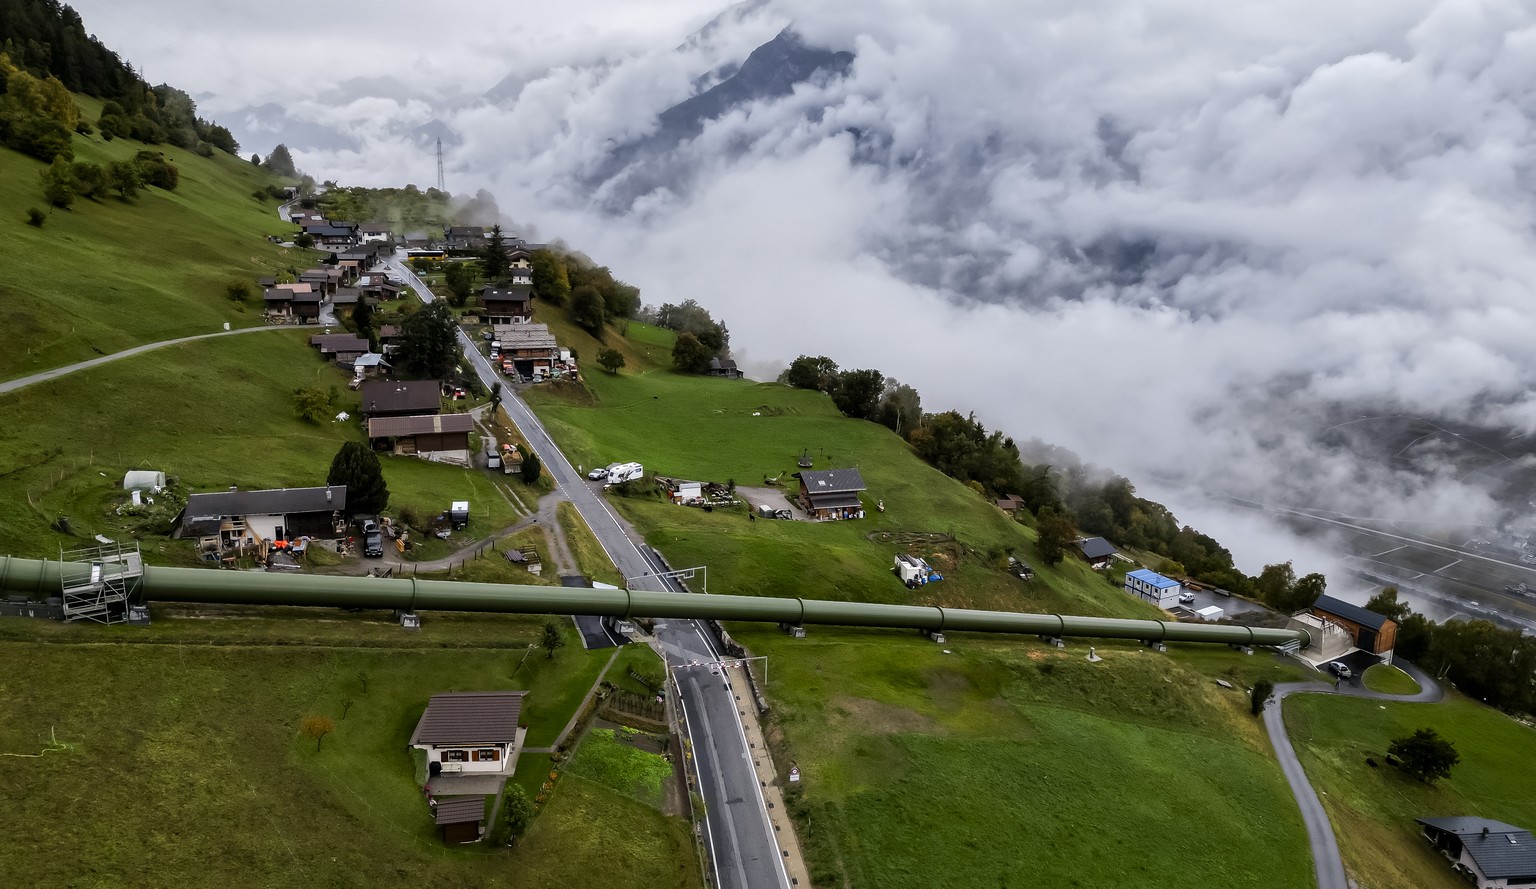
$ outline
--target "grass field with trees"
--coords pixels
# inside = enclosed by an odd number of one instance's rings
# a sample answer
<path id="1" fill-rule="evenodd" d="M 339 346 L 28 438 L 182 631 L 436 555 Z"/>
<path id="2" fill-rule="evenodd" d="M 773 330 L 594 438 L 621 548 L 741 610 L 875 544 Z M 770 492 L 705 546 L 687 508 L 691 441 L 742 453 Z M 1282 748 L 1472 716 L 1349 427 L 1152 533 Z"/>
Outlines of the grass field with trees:
<path id="1" fill-rule="evenodd" d="M 1447 862 L 1424 841 L 1414 818 L 1464 815 L 1492 818 L 1530 829 L 1536 826 L 1536 772 L 1529 767 L 1536 758 L 1536 731 L 1481 703 L 1450 692 L 1441 704 L 1412 704 L 1323 695 L 1294 695 L 1284 702 L 1286 724 L 1296 750 L 1335 827 L 1347 870 L 1365 885 L 1449 889 L 1467 884 L 1452 874 Z M 1430 727 L 1454 745 L 1461 760 L 1449 777 L 1430 785 L 1387 765 L 1385 757 L 1390 741 Z"/>
<path id="2" fill-rule="evenodd" d="M 276 213 L 276 201 L 251 195 L 278 182 L 268 173 L 221 151 L 209 158 L 168 144 L 153 146 L 181 171 L 175 191 L 147 187 L 128 201 L 113 195 L 94 200 L 77 197 L 71 209 L 50 211 L 41 227 L 27 224 L 27 207 L 48 209 L 38 177 L 47 165 L 22 153 L 0 148 L 0 233 L 6 248 L 6 275 L 0 282 L 0 324 L 12 346 L 0 355 L 0 380 L 113 353 L 143 343 L 220 330 L 225 322 L 237 327 L 261 324 L 261 305 L 254 278 L 309 266 L 311 253 L 271 243 L 265 236 L 292 230 Z M 75 160 L 100 164 L 128 160 L 147 146 L 133 140 L 73 135 Z M 230 299 L 226 287 L 236 280 L 252 285 L 252 304 L 243 307 Z M 99 113 L 101 102 L 76 96 L 90 120 Z"/>

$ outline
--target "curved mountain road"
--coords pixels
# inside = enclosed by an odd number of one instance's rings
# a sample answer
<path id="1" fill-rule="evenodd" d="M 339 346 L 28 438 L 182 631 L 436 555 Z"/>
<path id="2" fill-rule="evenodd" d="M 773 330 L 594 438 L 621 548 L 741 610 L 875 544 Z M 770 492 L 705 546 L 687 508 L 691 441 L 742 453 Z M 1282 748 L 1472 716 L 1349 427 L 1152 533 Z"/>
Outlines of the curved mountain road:
<path id="1" fill-rule="evenodd" d="M 1276 686 L 1272 703 L 1265 708 L 1263 715 L 1265 727 L 1287 781 L 1300 809 L 1307 832 L 1318 889 L 1352 889 L 1346 874 L 1333 828 L 1317 794 L 1308 780 L 1286 732 L 1282 712 L 1284 699 L 1293 694 L 1331 694 L 1388 701 L 1433 703 L 1442 699 L 1443 692 L 1438 683 L 1410 663 L 1396 664 L 1419 683 L 1421 691 L 1413 695 L 1395 695 L 1377 692 L 1355 684 L 1335 686 L 1320 682 L 1283 683 Z"/>

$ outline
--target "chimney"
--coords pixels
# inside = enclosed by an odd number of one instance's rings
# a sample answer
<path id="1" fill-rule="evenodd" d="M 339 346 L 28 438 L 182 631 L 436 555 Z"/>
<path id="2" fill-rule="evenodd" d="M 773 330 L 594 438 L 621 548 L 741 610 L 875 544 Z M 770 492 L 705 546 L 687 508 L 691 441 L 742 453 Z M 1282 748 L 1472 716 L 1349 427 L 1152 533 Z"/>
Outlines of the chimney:
<path id="1" fill-rule="evenodd" d="M 1489 828 L 1485 825 L 1483 827 L 1481 832 L 1483 837 L 1486 838 L 1489 834 Z"/>
<path id="2" fill-rule="evenodd" d="M 325 498 L 328 503 L 332 501 L 332 491 L 328 485 L 325 490 Z"/>

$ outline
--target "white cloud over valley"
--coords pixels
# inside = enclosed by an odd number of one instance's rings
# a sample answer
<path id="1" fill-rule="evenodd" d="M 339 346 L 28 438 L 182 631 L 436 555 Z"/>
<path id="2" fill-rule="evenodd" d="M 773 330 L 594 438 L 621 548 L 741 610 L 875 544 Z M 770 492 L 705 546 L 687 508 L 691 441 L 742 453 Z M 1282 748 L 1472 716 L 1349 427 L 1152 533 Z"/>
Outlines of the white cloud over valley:
<path id="1" fill-rule="evenodd" d="M 1536 144 L 1536 14 L 1528 3 L 1493 0 L 1390 0 L 1358 4 L 1099 0 L 811 3 L 787 0 L 740 13 L 682 51 L 673 48 L 718 10 L 706 5 L 579 4 L 511 14 L 502 3 L 467 4 L 488 27 L 389 27 L 418 13 L 408 3 L 378 2 L 370 13 L 394 33 L 355 41 L 374 52 L 324 55 L 335 78 L 394 76 L 414 95 L 327 94 L 313 67 L 260 80 L 251 62 L 210 78 L 172 61 L 189 36 L 104 33 L 105 2 L 77 3 L 90 27 L 162 80 L 222 94 L 205 108 L 281 103 L 289 114 L 344 130 L 357 147 L 295 151 L 302 167 L 346 184 L 430 184 L 433 160 L 409 132 L 436 117 L 461 139 L 450 155 L 450 187 L 466 193 L 489 187 L 508 216 L 597 256 L 656 303 L 694 298 L 728 322 L 739 357 L 764 373 L 802 352 L 828 354 L 847 367 L 876 367 L 920 389 L 928 408 L 957 407 L 1021 438 L 1040 436 L 1128 474 L 1187 518 L 1221 515 L 1191 491 L 1225 492 L 1379 514 L 1465 519 L 1493 514 L 1490 498 L 1452 465 L 1406 467 L 1319 443 L 1319 431 L 1364 412 L 1403 412 L 1535 432 Z M 698 79 L 742 58 L 791 20 L 809 45 L 855 52 L 848 76 L 802 83 L 791 96 L 740 107 L 631 170 L 612 170 L 614 148 L 654 133 L 657 114 L 694 94 Z M 282 28 L 241 7 L 187 3 L 205 18 L 235 58 L 323 53 L 309 28 Z M 1286 554 L 1247 522 L 1233 546 L 1246 568 Z M 514 77 L 498 101 L 475 98 L 511 73 Z"/>

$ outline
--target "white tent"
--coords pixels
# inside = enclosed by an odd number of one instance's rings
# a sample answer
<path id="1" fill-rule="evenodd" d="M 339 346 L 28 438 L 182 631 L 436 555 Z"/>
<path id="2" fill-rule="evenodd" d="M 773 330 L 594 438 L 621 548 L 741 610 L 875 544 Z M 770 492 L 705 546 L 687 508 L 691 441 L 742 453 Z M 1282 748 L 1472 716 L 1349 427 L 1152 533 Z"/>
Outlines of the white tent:
<path id="1" fill-rule="evenodd" d="M 167 486 L 165 472 L 145 470 L 133 470 L 126 472 L 121 486 L 125 490 L 149 490 L 153 492 L 158 492 Z"/>

